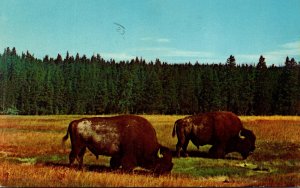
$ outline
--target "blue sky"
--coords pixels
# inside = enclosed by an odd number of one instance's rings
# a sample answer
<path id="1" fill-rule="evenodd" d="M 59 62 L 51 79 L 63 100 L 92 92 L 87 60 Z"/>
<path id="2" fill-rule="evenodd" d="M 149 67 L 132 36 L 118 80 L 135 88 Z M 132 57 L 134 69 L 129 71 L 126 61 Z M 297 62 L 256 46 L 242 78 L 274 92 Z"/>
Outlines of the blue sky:
<path id="1" fill-rule="evenodd" d="M 106 59 L 127 60 L 137 56 L 142 57 L 148 61 L 158 58 L 169 63 L 197 62 L 206 63 L 224 63 L 231 54 L 235 56 L 237 63 L 257 63 L 260 55 L 264 55 L 268 64 L 284 65 L 286 56 L 293 57 L 300 62 L 300 0 L 93 0 L 1 0 L 0 7 L 0 50 L 9 47 L 15 47 L 19 53 L 28 50 L 36 57 L 42 58 L 47 54 L 55 58 L 59 52 L 64 57 L 67 51 L 75 56 L 77 52 L 81 55 L 85 54 L 89 57 L 98 53 Z"/>

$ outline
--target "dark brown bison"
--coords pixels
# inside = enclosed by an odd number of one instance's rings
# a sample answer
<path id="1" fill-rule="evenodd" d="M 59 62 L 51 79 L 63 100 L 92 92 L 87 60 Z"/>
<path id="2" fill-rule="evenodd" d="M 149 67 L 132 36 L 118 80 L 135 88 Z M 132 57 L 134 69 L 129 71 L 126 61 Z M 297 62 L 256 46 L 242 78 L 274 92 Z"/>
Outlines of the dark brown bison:
<path id="1" fill-rule="evenodd" d="M 174 137 L 176 132 L 178 140 L 176 147 L 176 152 L 178 157 L 180 157 L 181 148 L 184 156 L 188 156 L 187 151 L 187 147 L 190 139 L 194 145 L 198 147 L 208 144 L 212 145 L 209 151 L 211 157 L 216 158 L 224 158 L 227 153 L 234 152 L 239 152 L 245 160 L 255 149 L 255 142 L 256 138 L 252 131 L 245 129 L 242 124 L 239 118 L 234 114 L 230 112 L 210 112 L 197 115 L 185 117 L 185 118 L 177 120 L 174 125 L 172 136 Z"/>
<path id="2" fill-rule="evenodd" d="M 173 166 L 172 159 L 172 154 L 170 150 L 158 143 L 155 130 L 147 120 L 139 116 L 127 115 L 120 115 L 122 116 L 108 117 L 103 117 L 85 118 L 72 121 L 69 125 L 67 133 L 63 138 L 63 143 L 68 139 L 68 135 L 70 135 L 72 149 L 69 155 L 69 162 L 71 166 L 76 158 L 81 169 L 83 165 L 83 157 L 87 148 L 97 157 L 101 155 L 111 156 L 110 165 L 113 168 L 117 168 L 121 166 L 123 170 L 130 171 L 137 166 L 139 166 L 151 170 L 156 173 L 162 174 L 163 173 L 170 172 Z M 159 149 L 162 156 L 162 159 L 158 155 Z"/>

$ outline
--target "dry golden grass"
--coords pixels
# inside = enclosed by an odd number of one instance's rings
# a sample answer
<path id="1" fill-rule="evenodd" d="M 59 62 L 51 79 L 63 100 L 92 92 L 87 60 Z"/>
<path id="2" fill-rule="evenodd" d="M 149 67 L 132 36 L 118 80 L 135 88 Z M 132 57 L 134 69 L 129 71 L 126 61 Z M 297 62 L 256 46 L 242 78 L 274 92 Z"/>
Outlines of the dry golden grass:
<path id="1" fill-rule="evenodd" d="M 245 117 L 240 117 L 243 122 L 245 127 L 249 127 L 248 128 L 253 130 L 260 141 L 276 141 L 285 142 L 296 143 L 300 143 L 300 116 L 269 116 L 271 117 L 265 116 L 258 116 L 250 117 L 252 116 L 249 116 Z"/>
<path id="2" fill-rule="evenodd" d="M 231 182 L 223 183 L 226 177 L 210 178 L 197 178 L 177 177 L 172 175 L 156 177 L 148 175 L 148 176 L 136 174 L 125 174 L 120 172 L 111 173 L 113 172 L 98 172 L 80 171 L 64 167 L 55 167 L 40 165 L 23 165 L 4 162 L 5 163 L 0 163 L 1 184 L 7 186 L 29 186 L 31 187 L 36 186 L 59 187 L 74 186 L 78 187 L 85 186 L 111 186 L 115 187 L 128 186 L 132 187 L 143 186 L 157 187 L 174 186 L 178 187 L 183 186 L 222 186 L 226 185 L 231 186 L 243 186 L 248 184 L 244 182 Z"/>
<path id="3" fill-rule="evenodd" d="M 74 186 L 176 186 L 289 186 L 300 186 L 300 117 L 288 117 L 276 116 L 264 117 L 260 116 L 254 117 L 241 117 L 245 127 L 253 130 L 257 137 L 257 148 L 254 154 L 244 161 L 234 159 L 218 160 L 196 157 L 173 159 L 174 167 L 170 175 L 156 177 L 144 170 L 138 169 L 133 174 L 126 174 L 119 171 L 111 171 L 108 167 L 110 158 L 101 156 L 98 161 L 89 151 L 84 157 L 85 170 L 81 171 L 67 167 L 69 149 L 65 152 L 61 146 L 61 139 L 65 135 L 69 122 L 82 116 L 0 116 L 0 186 L 28 186 L 32 187 L 41 186 L 59 187 Z M 160 143 L 174 150 L 177 140 L 171 137 L 174 121 L 185 116 L 142 115 L 151 122 L 156 130 L 158 139 Z M 190 144 L 188 149 L 197 150 Z M 70 146 L 69 140 L 66 145 Z"/>

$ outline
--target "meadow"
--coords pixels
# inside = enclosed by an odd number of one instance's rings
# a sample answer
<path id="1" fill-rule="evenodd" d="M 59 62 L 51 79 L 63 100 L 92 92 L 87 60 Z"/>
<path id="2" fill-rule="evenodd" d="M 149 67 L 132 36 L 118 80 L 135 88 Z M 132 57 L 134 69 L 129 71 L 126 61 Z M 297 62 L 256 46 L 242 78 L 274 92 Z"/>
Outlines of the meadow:
<path id="1" fill-rule="evenodd" d="M 65 134 L 70 121 L 86 116 L 74 115 L 62 116 L 0 116 L 0 186 L 22 186 L 72 187 L 87 186 L 91 187 L 106 186 L 149 186 L 153 187 L 164 186 L 220 186 L 224 187 L 239 186 L 300 186 L 300 116 L 240 116 L 245 127 L 253 131 L 257 138 L 255 152 L 244 161 L 238 153 L 227 154 L 226 159 L 209 159 L 207 153 L 210 146 L 205 146 L 198 149 L 190 143 L 188 150 L 191 157 L 185 158 L 173 158 L 174 166 L 170 174 L 157 177 L 143 169 L 137 168 L 131 173 L 124 173 L 120 170 L 110 170 L 109 165 L 109 157 L 99 156 L 98 160 L 89 151 L 85 153 L 84 162 L 85 166 L 83 170 L 68 167 L 68 155 L 70 151 L 70 140 L 67 141 L 67 150 L 62 149 L 61 140 Z M 153 115 L 141 115 L 151 122 L 155 129 L 160 143 L 168 147 L 174 151 L 177 139 L 171 137 L 174 121 L 185 116 Z"/>

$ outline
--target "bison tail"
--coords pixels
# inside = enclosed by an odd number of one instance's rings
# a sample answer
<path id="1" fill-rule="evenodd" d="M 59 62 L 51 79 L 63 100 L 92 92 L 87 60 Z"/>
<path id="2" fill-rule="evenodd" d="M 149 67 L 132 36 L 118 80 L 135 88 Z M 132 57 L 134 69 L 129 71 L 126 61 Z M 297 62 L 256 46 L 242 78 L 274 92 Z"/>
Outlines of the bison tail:
<path id="1" fill-rule="evenodd" d="M 172 137 L 175 137 L 176 131 L 177 122 L 176 121 L 173 128 Z"/>
<path id="2" fill-rule="evenodd" d="M 70 126 L 71 128 L 71 122 L 70 124 L 67 131 L 66 135 L 62 138 L 62 146 L 64 149 L 65 151 L 65 143 L 69 136 Z"/>
<path id="3" fill-rule="evenodd" d="M 62 146 L 64 149 L 65 151 L 65 143 L 69 136 L 69 132 L 67 132 L 67 133 L 62 139 Z"/>

